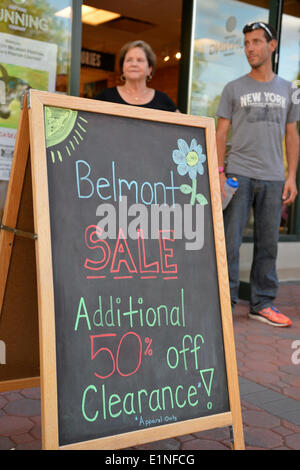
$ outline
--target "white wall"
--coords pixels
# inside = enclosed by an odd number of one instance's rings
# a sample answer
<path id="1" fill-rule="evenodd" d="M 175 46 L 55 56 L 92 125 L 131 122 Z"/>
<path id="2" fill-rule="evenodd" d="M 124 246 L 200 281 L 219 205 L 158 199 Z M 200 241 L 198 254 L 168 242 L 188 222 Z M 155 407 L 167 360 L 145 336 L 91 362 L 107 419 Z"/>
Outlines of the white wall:
<path id="1" fill-rule="evenodd" d="M 278 247 L 277 270 L 279 281 L 289 281 L 300 280 L 300 242 L 280 242 Z M 249 282 L 249 276 L 251 265 L 253 250 L 253 243 L 245 243 L 241 245 L 240 256 L 240 281 Z"/>

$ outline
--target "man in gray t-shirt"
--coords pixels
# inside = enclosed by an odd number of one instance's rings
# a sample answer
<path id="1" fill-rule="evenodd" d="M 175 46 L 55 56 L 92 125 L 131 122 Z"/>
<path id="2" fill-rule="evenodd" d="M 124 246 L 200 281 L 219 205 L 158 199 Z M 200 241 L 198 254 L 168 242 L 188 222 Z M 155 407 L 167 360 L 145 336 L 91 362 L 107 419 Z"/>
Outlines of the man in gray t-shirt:
<path id="1" fill-rule="evenodd" d="M 289 326 L 292 322 L 288 317 L 278 311 L 273 305 L 278 286 L 276 266 L 278 235 L 282 209 L 282 204 L 290 204 L 295 200 L 297 193 L 296 178 L 299 150 L 299 138 L 296 124 L 299 119 L 299 105 L 293 102 L 293 89 L 291 83 L 275 75 L 272 70 L 272 54 L 277 47 L 276 32 L 270 25 L 261 22 L 246 25 L 243 31 L 245 35 L 245 52 L 252 72 L 227 84 L 222 93 L 217 114 L 219 118 L 216 132 L 221 192 L 225 195 L 224 184 L 226 180 L 224 168 L 227 136 L 231 125 L 232 129 L 232 140 L 227 161 L 226 174 L 238 178 L 239 188 L 224 212 L 224 220 L 232 306 L 238 299 L 239 277 L 239 251 L 242 240 L 242 235 L 252 206 L 254 217 L 254 253 L 250 279 L 251 295 L 249 317 L 277 326 Z M 283 163 L 283 144 L 284 136 L 288 169 L 286 181 Z"/>

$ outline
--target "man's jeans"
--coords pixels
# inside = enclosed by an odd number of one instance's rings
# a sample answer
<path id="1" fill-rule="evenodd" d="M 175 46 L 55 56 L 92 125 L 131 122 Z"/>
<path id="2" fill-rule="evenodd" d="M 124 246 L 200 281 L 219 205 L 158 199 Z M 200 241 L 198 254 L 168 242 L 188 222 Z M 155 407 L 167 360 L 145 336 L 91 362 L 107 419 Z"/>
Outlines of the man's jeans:
<path id="1" fill-rule="evenodd" d="M 254 250 L 250 278 L 250 307 L 253 312 L 272 305 L 273 298 L 275 299 L 278 287 L 278 280 L 276 270 L 277 247 L 282 207 L 282 201 L 283 181 L 264 181 L 232 174 L 228 176 L 235 176 L 239 182 L 239 188 L 224 211 L 224 221 L 231 298 L 232 306 L 238 301 L 239 281 L 239 251 L 242 241 L 243 232 L 247 223 L 251 207 L 253 207 L 254 223 Z"/>

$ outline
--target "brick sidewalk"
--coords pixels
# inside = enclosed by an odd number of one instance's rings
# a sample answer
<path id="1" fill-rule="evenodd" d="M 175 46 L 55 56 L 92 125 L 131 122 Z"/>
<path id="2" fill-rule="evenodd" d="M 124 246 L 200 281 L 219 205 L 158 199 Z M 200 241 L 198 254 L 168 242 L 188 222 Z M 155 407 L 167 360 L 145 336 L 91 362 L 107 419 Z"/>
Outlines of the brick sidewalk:
<path id="1" fill-rule="evenodd" d="M 300 341 L 300 283 L 288 283 L 280 286 L 279 293 L 276 305 L 294 321 L 290 328 L 276 328 L 247 318 L 248 304 L 243 301 L 238 305 L 234 314 L 234 326 L 242 409 L 246 450 L 260 449 L 265 450 L 300 450 L 300 364 L 293 364 L 292 355 L 296 350 L 292 347 L 295 341 Z M 12 449 L 23 450 L 37 450 L 41 449 L 40 396 L 39 389 L 27 389 L 29 390 L 13 391 L 0 394 L 0 450 Z M 160 441 L 137 447 L 134 449 L 163 450 L 228 450 L 231 446 L 228 427 Z"/>

